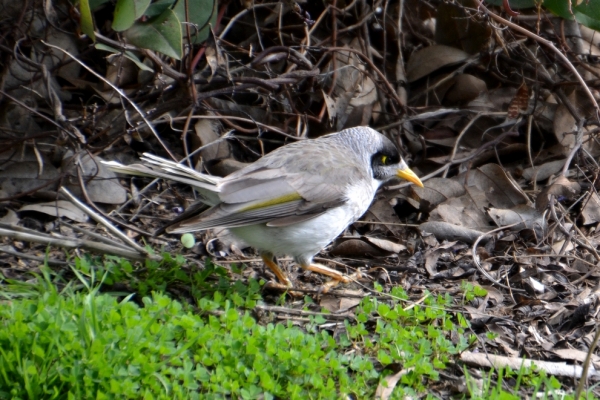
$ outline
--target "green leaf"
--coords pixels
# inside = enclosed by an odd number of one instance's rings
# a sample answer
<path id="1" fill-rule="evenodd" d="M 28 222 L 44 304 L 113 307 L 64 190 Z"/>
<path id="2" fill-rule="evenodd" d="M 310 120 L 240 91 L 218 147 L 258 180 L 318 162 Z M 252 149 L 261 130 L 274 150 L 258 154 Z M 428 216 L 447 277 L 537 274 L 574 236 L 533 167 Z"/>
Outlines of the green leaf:
<path id="1" fill-rule="evenodd" d="M 172 7 L 176 0 L 160 0 L 153 2 L 148 8 L 145 13 L 146 18 L 153 18 L 159 15 L 164 12 L 167 8 L 172 8 Z"/>
<path id="2" fill-rule="evenodd" d="M 600 31 L 600 2 L 593 0 L 585 0 L 578 2 L 581 3 L 577 5 L 577 0 L 544 0 L 544 6 L 548 8 L 553 13 L 565 19 L 572 20 L 574 16 L 576 20 L 589 28 Z M 571 9 L 568 8 L 570 4 Z"/>
<path id="3" fill-rule="evenodd" d="M 239 316 L 236 310 L 236 309 L 231 308 L 226 311 L 226 317 L 228 321 L 237 321 L 239 318 Z"/>
<path id="4" fill-rule="evenodd" d="M 509 0 L 510 7 L 514 10 L 537 7 L 538 1 L 543 1 L 543 6 L 556 15 L 568 20 L 576 19 L 576 21 L 592 29 L 600 31 L 600 1 L 595 0 Z M 498 6 L 502 6 L 504 0 L 486 0 L 486 3 Z"/>
<path id="5" fill-rule="evenodd" d="M 147 22 L 142 22 L 136 21 L 132 27 L 125 32 L 125 37 L 129 43 L 139 47 L 157 51 L 162 53 L 177 60 L 181 59 L 182 51 L 181 25 L 175 13 L 171 9 L 167 9 L 157 17 Z"/>
<path id="6" fill-rule="evenodd" d="M 89 3 L 90 9 L 95 11 L 96 10 L 105 4 L 110 2 L 110 0 L 89 0 Z"/>
<path id="7" fill-rule="evenodd" d="M 129 29 L 134 23 L 138 19 L 144 14 L 150 4 L 150 0 L 118 0 L 115 8 L 112 29 L 119 32 Z"/>
<path id="8" fill-rule="evenodd" d="M 480 286 L 475 286 L 473 292 L 474 290 L 474 294 L 479 297 L 484 297 L 486 294 L 487 296 L 487 290 L 486 290 Z"/>
<path id="9" fill-rule="evenodd" d="M 379 315 L 385 318 L 389 314 L 391 310 L 389 306 L 388 305 L 384 303 L 380 303 L 378 307 L 378 311 Z"/>
<path id="10" fill-rule="evenodd" d="M 80 0 L 79 7 L 81 18 L 80 20 L 81 30 L 93 40 L 95 41 L 94 23 L 91 11 L 90 4 L 88 0 Z"/>
<path id="11" fill-rule="evenodd" d="M 203 42 L 208 38 L 209 30 L 209 24 L 214 26 L 216 22 L 217 12 L 217 0 L 179 0 L 173 9 L 181 21 L 186 21 L 193 25 L 190 30 L 193 44 L 198 44 Z M 186 29 L 184 26 L 183 32 L 184 38 L 186 35 Z M 186 2 L 187 4 L 187 13 L 186 10 Z"/>
<path id="12" fill-rule="evenodd" d="M 125 57 L 132 61 L 142 70 L 150 72 L 155 72 L 152 68 L 145 64 L 133 53 L 129 51 L 124 52 Z M 96 49 L 106 51 L 113 53 L 121 53 L 121 51 L 117 49 L 107 45 L 100 43 L 96 43 L 95 46 Z M 128 262 L 124 262 L 120 264 L 120 268 L 125 268 L 125 272 L 132 272 L 132 265 Z"/>
<path id="13" fill-rule="evenodd" d="M 531 8 L 536 7 L 536 5 L 539 0 L 509 0 L 509 4 L 512 10 Z M 486 2 L 495 6 L 502 6 L 503 4 L 503 0 L 486 0 Z"/>

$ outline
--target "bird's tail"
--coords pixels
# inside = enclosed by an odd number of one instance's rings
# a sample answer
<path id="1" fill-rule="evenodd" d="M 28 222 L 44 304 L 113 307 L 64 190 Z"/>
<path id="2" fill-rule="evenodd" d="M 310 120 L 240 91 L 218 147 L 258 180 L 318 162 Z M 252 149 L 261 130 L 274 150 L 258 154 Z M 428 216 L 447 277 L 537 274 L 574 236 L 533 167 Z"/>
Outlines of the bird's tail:
<path id="1" fill-rule="evenodd" d="M 139 176 L 143 176 L 166 179 L 192 186 L 200 192 L 206 199 L 206 203 L 212 205 L 216 204 L 220 201 L 217 196 L 219 189 L 217 185 L 220 182 L 221 178 L 200 173 L 184 165 L 173 162 L 145 152 L 141 159 L 146 164 L 140 164 L 124 165 L 114 161 L 101 161 L 111 170 L 118 173 Z"/>

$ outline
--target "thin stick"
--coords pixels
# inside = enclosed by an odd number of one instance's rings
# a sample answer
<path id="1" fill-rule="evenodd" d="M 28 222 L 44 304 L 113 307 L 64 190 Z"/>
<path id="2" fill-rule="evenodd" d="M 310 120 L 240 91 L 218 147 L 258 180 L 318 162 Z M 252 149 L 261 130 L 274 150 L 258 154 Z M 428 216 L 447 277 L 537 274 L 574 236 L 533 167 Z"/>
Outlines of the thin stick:
<path id="1" fill-rule="evenodd" d="M 479 8 L 483 9 L 490 18 L 510 28 L 515 30 L 549 48 L 567 67 L 575 76 L 580 83 L 594 107 L 596 111 L 596 117 L 600 122 L 600 107 L 585 81 L 581 76 L 575 67 L 565 55 L 550 41 L 541 37 L 530 31 L 493 13 L 484 5 L 482 0 L 479 3 Z"/>
<path id="2" fill-rule="evenodd" d="M 69 190 L 64 187 L 60 187 L 59 191 L 66 196 L 73 204 L 86 213 L 93 219 L 97 222 L 103 225 L 110 231 L 130 246 L 141 254 L 147 255 L 148 254 L 147 250 L 140 246 L 104 218 L 95 212 L 90 208 L 78 200 Z"/>

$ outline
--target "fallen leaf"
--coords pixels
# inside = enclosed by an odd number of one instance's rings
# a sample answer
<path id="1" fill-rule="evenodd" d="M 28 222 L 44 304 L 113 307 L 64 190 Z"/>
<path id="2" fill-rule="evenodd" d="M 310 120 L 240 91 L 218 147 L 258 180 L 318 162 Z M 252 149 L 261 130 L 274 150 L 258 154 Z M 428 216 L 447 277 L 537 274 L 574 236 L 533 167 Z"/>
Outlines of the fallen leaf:
<path id="1" fill-rule="evenodd" d="M 393 391 L 401 377 L 412 371 L 415 368 L 411 367 L 406 369 L 401 369 L 397 372 L 391 375 L 387 376 L 381 380 L 376 390 L 375 399 L 380 400 L 385 400 L 389 399 Z"/>
<path id="2" fill-rule="evenodd" d="M 596 192 L 592 192 L 588 199 L 584 202 L 584 206 L 581 212 L 583 219 L 583 224 L 586 225 L 592 224 L 600 221 L 600 198 Z"/>
<path id="3" fill-rule="evenodd" d="M 427 232 L 435 235 L 438 240 L 456 240 L 468 243 L 472 243 L 485 233 L 483 232 L 472 229 L 466 228 L 442 221 L 431 221 L 423 223 L 419 227 L 420 232 Z M 481 243 L 485 243 L 488 237 L 484 237 L 481 241 Z"/>
<path id="4" fill-rule="evenodd" d="M 545 180 L 558 173 L 563 167 L 566 161 L 567 160 L 563 159 L 545 163 L 539 166 L 532 167 L 526 168 L 523 171 L 522 177 L 528 181 L 532 181 L 534 180 L 538 182 Z"/>
<path id="5" fill-rule="evenodd" d="M 201 147 L 204 147 L 199 153 L 204 163 L 216 160 L 226 159 L 231 157 L 231 152 L 229 144 L 226 140 L 222 140 L 219 133 L 220 129 L 219 124 L 210 119 L 199 119 L 194 125 L 195 135 L 191 135 L 192 143 L 192 150 L 195 150 Z M 193 161 L 198 162 L 197 157 Z"/>
<path id="6" fill-rule="evenodd" d="M 535 230 L 539 237 L 543 237 L 546 227 L 546 223 L 542 213 L 530 206 L 522 204 L 514 207 L 511 209 L 503 209 L 491 208 L 487 211 L 490 216 L 499 227 L 515 224 L 511 229 L 516 231 L 524 229 L 531 229 Z"/>
<path id="7" fill-rule="evenodd" d="M 478 5 L 477 0 L 462 0 L 459 2 L 442 2 L 437 5 L 436 14 L 435 39 L 436 43 L 461 48 L 470 54 L 474 54 L 484 50 L 491 37 L 492 30 L 486 21 L 471 14 L 466 11 L 469 8 L 477 9 Z"/>
<path id="8" fill-rule="evenodd" d="M 64 200 L 59 200 L 50 202 L 33 204 L 26 205 L 20 208 L 19 211 L 34 211 L 57 217 L 65 217 L 77 222 L 87 222 L 88 216 L 71 202 Z"/>
<path id="9" fill-rule="evenodd" d="M 443 67 L 463 62 L 469 58 L 469 54 L 462 50 L 453 47 L 442 45 L 432 45 L 419 50 L 410 56 L 407 66 L 407 78 L 409 82 L 415 81 Z"/>
<path id="10" fill-rule="evenodd" d="M 567 178 L 563 176 L 559 176 L 554 182 L 543 189 L 536 198 L 535 208 L 542 213 L 548 206 L 550 196 L 564 197 L 570 199 L 579 193 L 581 189 L 580 185 L 576 182 L 572 182 Z"/>
<path id="11" fill-rule="evenodd" d="M 444 94 L 442 104 L 449 106 L 453 106 L 466 103 L 478 97 L 483 92 L 487 91 L 487 86 L 484 81 L 470 74 L 459 74 L 452 80 L 452 84 Z"/>
<path id="12" fill-rule="evenodd" d="M 501 166 L 494 164 L 486 164 L 467 174 L 462 176 L 466 178 L 467 186 L 475 186 L 484 192 L 490 203 L 495 207 L 508 209 L 521 204 L 532 204 L 527 196 L 520 187 Z"/>
<path id="13" fill-rule="evenodd" d="M 412 188 L 415 195 L 408 198 L 407 201 L 417 209 L 425 212 L 429 212 L 442 203 L 452 198 L 455 198 L 461 196 L 466 192 L 462 184 L 453 179 L 443 178 L 433 178 L 425 182 L 423 188 L 419 187 L 414 187 Z"/>

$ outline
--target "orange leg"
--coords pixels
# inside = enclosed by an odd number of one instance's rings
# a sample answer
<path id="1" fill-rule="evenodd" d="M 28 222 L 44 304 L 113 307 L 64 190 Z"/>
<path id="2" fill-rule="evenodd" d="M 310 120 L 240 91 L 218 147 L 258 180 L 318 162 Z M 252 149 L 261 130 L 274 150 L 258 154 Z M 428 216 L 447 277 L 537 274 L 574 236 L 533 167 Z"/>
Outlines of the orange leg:
<path id="1" fill-rule="evenodd" d="M 329 290 L 337 285 L 342 281 L 334 279 L 332 279 L 322 285 L 321 289 L 322 293 L 328 293 Z M 356 272 L 348 276 L 343 276 L 349 280 L 347 281 L 355 280 L 361 277 L 362 276 L 359 270 Z"/>
<path id="2" fill-rule="evenodd" d="M 351 281 L 349 277 L 336 270 L 330 268 L 320 264 L 313 263 L 308 265 L 301 265 L 302 268 L 308 270 L 328 276 L 332 278 L 337 281 L 345 283 L 349 283 Z"/>
<path id="3" fill-rule="evenodd" d="M 272 254 L 265 253 L 260 255 L 265 265 L 275 274 L 279 281 L 287 287 L 293 287 L 292 283 L 274 260 Z"/>

